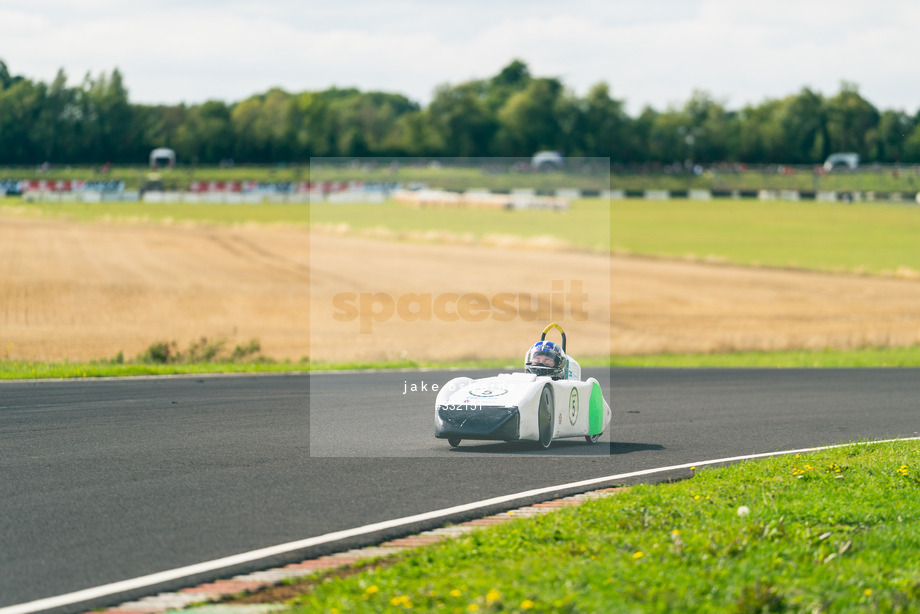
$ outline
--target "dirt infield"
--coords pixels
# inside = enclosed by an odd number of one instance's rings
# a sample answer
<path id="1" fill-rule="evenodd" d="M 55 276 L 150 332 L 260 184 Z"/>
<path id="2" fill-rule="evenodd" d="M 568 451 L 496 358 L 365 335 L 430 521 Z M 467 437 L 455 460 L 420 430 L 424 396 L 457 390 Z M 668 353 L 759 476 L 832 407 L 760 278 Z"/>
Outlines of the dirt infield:
<path id="1" fill-rule="evenodd" d="M 0 219 L 0 224 L 0 358 L 43 360 L 84 360 L 114 357 L 120 350 L 130 359 L 156 341 L 175 341 L 183 348 L 203 335 L 213 340 L 224 337 L 237 344 L 258 337 L 266 355 L 298 359 L 308 353 L 308 253 L 306 232 L 252 228 L 237 230 L 219 228 L 76 223 L 46 219 Z"/>
<path id="2" fill-rule="evenodd" d="M 202 336 L 241 343 L 257 337 L 266 356 L 298 360 L 305 356 L 330 361 L 395 359 L 446 360 L 521 356 L 548 319 L 563 321 L 575 356 L 633 353 L 908 345 L 920 342 L 920 282 L 770 270 L 534 249 L 401 243 L 309 232 L 302 228 L 87 223 L 0 216 L 0 358 L 23 360 L 84 360 L 111 357 L 121 351 L 130 359 L 156 341 L 176 341 L 181 348 Z"/>

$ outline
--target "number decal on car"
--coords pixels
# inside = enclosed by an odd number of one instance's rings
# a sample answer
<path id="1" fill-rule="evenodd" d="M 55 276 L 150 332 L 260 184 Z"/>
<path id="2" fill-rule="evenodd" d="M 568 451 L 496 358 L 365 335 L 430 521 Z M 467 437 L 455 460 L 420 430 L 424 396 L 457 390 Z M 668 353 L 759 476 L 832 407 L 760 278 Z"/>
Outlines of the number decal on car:
<path id="1" fill-rule="evenodd" d="M 476 389 L 470 390 L 469 394 L 476 397 L 485 397 L 489 398 L 503 395 L 507 393 L 508 389 L 498 385 L 490 385 L 492 386 L 483 387 Z"/>
<path id="2" fill-rule="evenodd" d="M 576 388 L 572 388 L 570 395 L 569 404 L 569 417 L 570 423 L 573 427 L 575 424 L 578 416 L 579 406 L 579 401 L 578 392 Z"/>

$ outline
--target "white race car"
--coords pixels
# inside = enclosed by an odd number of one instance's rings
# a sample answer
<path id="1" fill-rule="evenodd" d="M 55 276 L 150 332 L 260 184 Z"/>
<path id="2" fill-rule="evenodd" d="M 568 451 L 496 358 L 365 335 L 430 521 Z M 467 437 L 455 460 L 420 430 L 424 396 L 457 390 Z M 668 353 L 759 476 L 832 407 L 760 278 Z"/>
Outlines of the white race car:
<path id="1" fill-rule="evenodd" d="M 466 377 L 453 378 L 439 390 L 435 410 L 435 437 L 447 440 L 451 447 L 458 447 L 463 440 L 536 441 L 544 449 L 549 447 L 554 439 L 583 437 L 590 443 L 596 443 L 611 421 L 611 409 L 603 397 L 600 383 L 593 377 L 581 382 L 581 369 L 577 362 L 565 354 L 566 338 L 561 326 L 553 322 L 543 330 L 540 341 L 527 352 L 524 373 L 506 373 L 476 380 Z M 558 329 L 562 337 L 562 347 L 544 339 L 551 328 Z"/>

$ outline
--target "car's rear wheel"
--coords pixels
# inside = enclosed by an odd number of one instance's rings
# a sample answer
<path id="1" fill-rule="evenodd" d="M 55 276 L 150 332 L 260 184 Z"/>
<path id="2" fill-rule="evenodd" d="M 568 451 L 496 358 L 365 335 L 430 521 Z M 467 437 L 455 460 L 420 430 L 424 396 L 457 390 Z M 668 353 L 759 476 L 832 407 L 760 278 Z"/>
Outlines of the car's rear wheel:
<path id="1" fill-rule="evenodd" d="M 551 384 L 546 384 L 541 393 L 538 411 L 539 437 L 540 446 L 544 449 L 549 448 L 552 442 L 553 432 L 554 404 L 553 390 Z"/>
<path id="2" fill-rule="evenodd" d="M 595 435 L 589 435 L 585 436 L 586 441 L 590 444 L 595 444 L 600 439 L 601 435 L 602 434 L 597 434 Z"/>
<path id="3" fill-rule="evenodd" d="M 460 437 L 453 436 L 447 438 L 448 443 L 450 447 L 455 448 L 459 446 L 462 440 Z"/>

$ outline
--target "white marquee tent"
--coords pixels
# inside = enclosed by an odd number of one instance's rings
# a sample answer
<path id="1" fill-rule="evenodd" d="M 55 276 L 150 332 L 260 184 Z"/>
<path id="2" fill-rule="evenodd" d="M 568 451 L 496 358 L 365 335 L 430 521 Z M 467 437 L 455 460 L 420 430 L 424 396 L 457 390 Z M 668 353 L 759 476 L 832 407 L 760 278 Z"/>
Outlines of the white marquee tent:
<path id="1" fill-rule="evenodd" d="M 168 167 L 174 167 L 176 162 L 176 156 L 175 151 L 169 148 L 155 148 L 150 155 L 150 164 L 151 168 Z"/>

